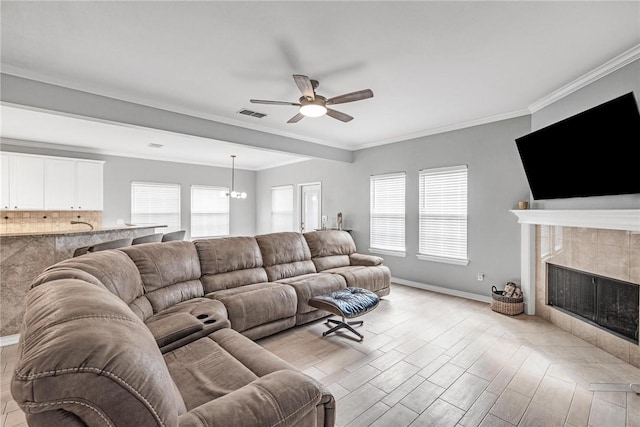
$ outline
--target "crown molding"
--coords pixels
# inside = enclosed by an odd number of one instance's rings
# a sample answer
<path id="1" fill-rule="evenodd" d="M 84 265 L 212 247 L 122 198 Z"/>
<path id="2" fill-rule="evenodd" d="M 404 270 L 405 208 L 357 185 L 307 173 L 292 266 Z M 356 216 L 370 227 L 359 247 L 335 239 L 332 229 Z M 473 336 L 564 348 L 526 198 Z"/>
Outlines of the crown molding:
<path id="1" fill-rule="evenodd" d="M 351 149 L 353 150 L 357 150 L 369 148 L 382 145 L 405 141 L 427 136 L 449 132 L 500 121 L 528 115 L 530 114 L 529 109 L 524 109 L 515 111 L 477 119 L 469 121 L 456 123 L 409 134 L 405 134 L 397 137 L 385 139 L 369 143 L 361 144 Z"/>
<path id="2" fill-rule="evenodd" d="M 640 44 L 639 44 L 584 75 L 528 106 L 528 110 L 532 114 L 540 110 L 549 105 L 554 103 L 578 90 L 583 88 L 608 75 L 639 59 L 640 59 Z"/>
<path id="3" fill-rule="evenodd" d="M 552 104 L 639 59 L 640 59 L 640 43 L 621 54 L 575 80 L 533 103 L 526 108 L 510 112 L 424 130 L 419 132 L 412 133 L 352 146 L 314 138 L 301 136 L 297 134 L 272 129 L 267 127 L 212 114 L 207 114 L 184 108 L 176 108 L 172 105 L 126 94 L 83 82 L 79 83 L 62 78 L 49 76 L 9 64 L 0 63 L 2 73 L 103 96 L 182 114 L 266 133 L 277 135 L 350 151 L 354 151 L 444 133 L 532 114 Z M 101 154 L 124 155 L 105 152 Z M 286 164 L 297 163 L 294 161 Z"/>

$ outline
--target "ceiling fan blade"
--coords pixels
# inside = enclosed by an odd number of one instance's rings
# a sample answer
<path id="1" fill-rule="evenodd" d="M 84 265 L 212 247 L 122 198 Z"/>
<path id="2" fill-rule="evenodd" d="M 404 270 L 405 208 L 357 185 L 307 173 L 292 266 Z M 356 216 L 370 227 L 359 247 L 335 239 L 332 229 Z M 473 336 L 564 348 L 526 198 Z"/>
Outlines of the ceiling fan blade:
<path id="1" fill-rule="evenodd" d="M 373 93 L 370 89 L 361 90 L 338 96 L 331 98 L 326 101 L 326 105 L 332 105 L 356 101 L 366 99 L 373 97 Z"/>
<path id="2" fill-rule="evenodd" d="M 315 94 L 312 83 L 308 76 L 294 74 L 293 77 L 295 82 L 299 89 L 302 93 L 304 97 L 310 100 L 315 100 Z"/>
<path id="3" fill-rule="evenodd" d="M 261 100 L 255 99 L 250 99 L 251 104 L 252 103 L 262 104 L 279 105 L 285 105 L 300 106 L 300 104 L 298 103 L 289 102 L 281 101 Z"/>
<path id="4" fill-rule="evenodd" d="M 299 122 L 302 118 L 306 117 L 303 114 L 299 113 L 298 113 L 290 119 L 289 119 L 287 123 L 294 123 Z"/>
<path id="5" fill-rule="evenodd" d="M 343 122 L 347 122 L 352 121 L 353 117 L 341 112 L 331 109 L 327 109 L 327 110 L 326 114 L 329 116 L 339 120 Z"/>

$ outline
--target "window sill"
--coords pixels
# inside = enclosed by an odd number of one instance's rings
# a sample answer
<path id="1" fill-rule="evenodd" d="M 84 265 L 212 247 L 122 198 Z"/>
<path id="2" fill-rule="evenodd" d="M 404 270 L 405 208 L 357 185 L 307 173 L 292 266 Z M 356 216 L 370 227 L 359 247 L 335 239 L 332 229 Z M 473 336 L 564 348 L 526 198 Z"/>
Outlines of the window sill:
<path id="1" fill-rule="evenodd" d="M 398 257 L 406 257 L 406 252 L 387 250 L 371 248 L 370 248 L 367 250 L 371 253 L 373 253 L 383 255 L 393 256 Z"/>
<path id="2" fill-rule="evenodd" d="M 468 259 L 451 258 L 443 257 L 432 256 L 428 255 L 418 254 L 417 257 L 420 260 L 437 262 L 464 266 L 468 265 L 469 261 Z"/>

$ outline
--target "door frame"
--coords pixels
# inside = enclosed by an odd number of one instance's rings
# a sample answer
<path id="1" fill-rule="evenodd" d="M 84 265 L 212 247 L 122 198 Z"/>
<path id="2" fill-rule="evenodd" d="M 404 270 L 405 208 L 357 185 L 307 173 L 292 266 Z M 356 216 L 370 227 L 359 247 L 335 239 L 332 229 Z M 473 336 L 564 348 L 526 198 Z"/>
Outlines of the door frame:
<path id="1" fill-rule="evenodd" d="M 295 215 L 295 223 L 296 231 L 301 232 L 302 205 L 302 195 L 303 187 L 308 186 L 319 186 L 320 190 L 319 195 L 318 207 L 319 206 L 318 220 L 318 224 L 322 224 L 321 220 L 322 218 L 323 207 L 322 202 L 322 184 L 321 180 L 316 182 L 309 182 L 301 183 L 297 184 L 297 193 L 295 207 L 296 212 Z M 306 230 L 309 231 L 314 231 L 312 230 Z"/>

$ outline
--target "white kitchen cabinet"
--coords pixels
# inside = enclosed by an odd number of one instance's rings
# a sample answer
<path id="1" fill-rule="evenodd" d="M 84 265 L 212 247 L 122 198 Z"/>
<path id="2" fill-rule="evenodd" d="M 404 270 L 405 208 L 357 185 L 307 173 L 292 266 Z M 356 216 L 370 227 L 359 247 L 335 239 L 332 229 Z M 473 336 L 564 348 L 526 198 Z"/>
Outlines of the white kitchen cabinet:
<path id="1" fill-rule="evenodd" d="M 20 210 L 36 210 L 44 208 L 44 158 L 37 156 L 16 155 L 12 154 L 9 157 L 9 209 Z"/>
<path id="2" fill-rule="evenodd" d="M 44 207 L 48 210 L 64 210 L 77 209 L 76 202 L 76 162 L 73 160 L 59 159 L 46 159 L 45 164 L 45 180 Z"/>
<path id="3" fill-rule="evenodd" d="M 25 154 L 1 153 L 1 194 L 2 198 L 0 209 L 23 210 L 103 210 L 103 162 L 99 161 Z"/>
<path id="4" fill-rule="evenodd" d="M 103 210 L 103 163 L 98 162 L 76 161 L 76 201 L 78 209 L 95 211 L 99 210 Z"/>
<path id="5" fill-rule="evenodd" d="M 103 180 L 103 166 L 102 162 L 68 159 L 58 159 L 48 158 L 45 162 L 45 210 L 102 210 Z"/>
<path id="6" fill-rule="evenodd" d="M 0 209 L 9 209 L 10 202 L 9 195 L 9 155 L 0 152 L 0 161 L 1 159 L 0 168 Z"/>

